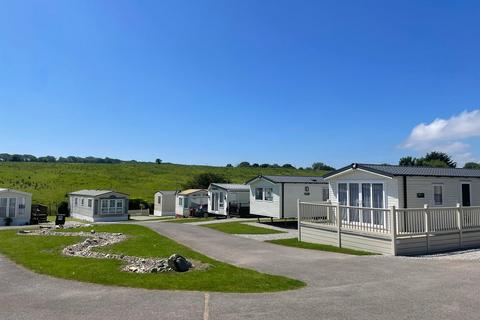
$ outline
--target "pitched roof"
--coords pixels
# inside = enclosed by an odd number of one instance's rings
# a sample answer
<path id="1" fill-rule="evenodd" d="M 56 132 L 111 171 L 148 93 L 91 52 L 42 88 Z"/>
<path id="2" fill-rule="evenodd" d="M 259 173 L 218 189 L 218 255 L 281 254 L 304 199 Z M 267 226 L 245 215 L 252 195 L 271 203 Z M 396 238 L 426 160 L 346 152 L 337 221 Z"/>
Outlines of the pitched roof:
<path id="1" fill-rule="evenodd" d="M 157 191 L 157 193 L 160 193 L 164 195 L 175 195 L 179 192 L 175 190 L 176 191 L 168 190 L 159 190 L 161 191 Z"/>
<path id="2" fill-rule="evenodd" d="M 270 181 L 274 183 L 300 183 L 317 184 L 328 183 L 320 176 L 291 176 L 271 175 L 260 175 L 246 182 L 246 184 L 247 184 L 256 179 L 262 179 L 262 178 Z"/>
<path id="3" fill-rule="evenodd" d="M 18 193 L 22 194 L 31 195 L 31 193 L 21 191 L 13 189 L 5 188 L 0 188 L 0 192 L 7 192 Z"/>
<path id="4" fill-rule="evenodd" d="M 375 173 L 391 177 L 396 176 L 419 176 L 442 177 L 458 177 L 471 178 L 476 177 L 480 178 L 480 169 L 447 168 L 423 167 L 415 167 L 392 165 L 364 164 L 357 164 L 355 163 L 334 171 L 327 173 L 323 178 L 327 178 L 347 170 L 354 169 L 361 169 Z"/>
<path id="5" fill-rule="evenodd" d="M 250 187 L 248 185 L 240 184 L 235 184 L 217 183 L 213 183 L 209 186 L 215 186 L 225 190 L 234 192 L 235 191 L 250 191 Z"/>
<path id="6" fill-rule="evenodd" d="M 75 191 L 68 194 L 73 195 L 78 195 L 95 197 L 98 196 L 105 194 L 115 192 L 113 193 L 118 193 L 126 195 L 126 194 L 119 192 L 118 192 L 111 190 L 78 190 L 80 191 Z"/>
<path id="7" fill-rule="evenodd" d="M 178 193 L 178 195 L 190 195 L 194 193 L 202 191 L 204 192 L 208 192 L 207 190 L 203 189 L 187 189 L 185 190 L 184 190 Z"/>

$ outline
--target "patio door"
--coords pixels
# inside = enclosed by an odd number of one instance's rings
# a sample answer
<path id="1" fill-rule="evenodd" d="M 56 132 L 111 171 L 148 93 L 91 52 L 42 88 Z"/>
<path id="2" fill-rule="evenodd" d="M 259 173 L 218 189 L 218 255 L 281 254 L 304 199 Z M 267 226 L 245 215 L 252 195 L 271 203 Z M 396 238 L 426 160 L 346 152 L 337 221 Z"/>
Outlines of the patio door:
<path id="1" fill-rule="evenodd" d="M 470 184 L 468 183 L 462 183 L 462 206 L 467 206 L 467 207 L 471 205 L 470 190 Z"/>

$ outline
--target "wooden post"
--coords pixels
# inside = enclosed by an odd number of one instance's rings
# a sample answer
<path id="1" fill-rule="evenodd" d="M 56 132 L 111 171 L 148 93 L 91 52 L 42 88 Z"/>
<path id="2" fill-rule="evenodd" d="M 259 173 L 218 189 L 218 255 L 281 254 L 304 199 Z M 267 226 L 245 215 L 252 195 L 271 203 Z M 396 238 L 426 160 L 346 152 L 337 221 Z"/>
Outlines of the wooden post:
<path id="1" fill-rule="evenodd" d="M 394 206 L 392 206 L 391 211 L 391 234 L 392 248 L 392 252 L 395 257 L 397 255 L 396 248 L 396 244 L 397 224 L 397 218 L 396 207 Z"/>
<path id="2" fill-rule="evenodd" d="M 425 230 L 426 238 L 427 250 L 427 254 L 430 253 L 430 248 L 429 233 L 430 229 L 429 222 L 429 213 L 428 204 L 426 204 L 424 205 L 425 221 Z"/>
<path id="3" fill-rule="evenodd" d="M 301 222 L 300 205 L 300 199 L 297 199 L 297 221 L 298 237 L 298 241 L 301 242 Z"/>
<path id="4" fill-rule="evenodd" d="M 342 248 L 341 237 L 341 225 L 342 221 L 340 209 L 340 205 L 341 204 L 337 203 L 336 210 L 336 221 L 337 225 L 338 241 L 338 247 Z"/>
<path id="5" fill-rule="evenodd" d="M 460 204 L 461 203 L 457 203 L 457 211 L 456 209 L 457 217 L 457 224 L 459 232 L 459 248 L 462 249 L 463 247 L 463 209 Z"/>

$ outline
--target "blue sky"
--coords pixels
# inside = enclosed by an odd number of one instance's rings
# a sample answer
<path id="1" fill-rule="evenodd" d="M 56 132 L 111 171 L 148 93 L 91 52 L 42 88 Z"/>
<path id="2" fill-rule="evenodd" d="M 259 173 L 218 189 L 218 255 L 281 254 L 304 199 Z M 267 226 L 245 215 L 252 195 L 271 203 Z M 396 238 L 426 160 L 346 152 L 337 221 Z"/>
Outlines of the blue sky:
<path id="1" fill-rule="evenodd" d="M 0 128 L 1 152 L 111 157 L 124 159 L 153 160 L 157 157 L 169 162 L 221 165 L 243 161 L 306 166 L 318 160 L 339 167 L 352 162 L 395 163 L 404 155 L 421 155 L 430 148 L 450 151 L 458 161 L 479 160 L 480 114 L 476 114 L 480 98 L 480 2 L 475 1 L 100 1 L 3 1 L 0 13 L 0 110 L 4 116 Z"/>

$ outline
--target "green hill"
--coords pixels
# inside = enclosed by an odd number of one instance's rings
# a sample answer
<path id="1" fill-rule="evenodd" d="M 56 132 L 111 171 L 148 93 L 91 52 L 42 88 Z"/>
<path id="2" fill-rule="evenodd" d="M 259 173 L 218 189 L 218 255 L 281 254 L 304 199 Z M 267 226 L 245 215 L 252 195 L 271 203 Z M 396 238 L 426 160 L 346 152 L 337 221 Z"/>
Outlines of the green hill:
<path id="1" fill-rule="evenodd" d="M 194 175 L 205 172 L 210 172 L 222 174 L 235 183 L 241 183 L 260 174 L 269 175 L 321 175 L 325 173 L 320 171 L 288 169 L 284 168 L 235 168 L 189 165 L 141 163 L 97 164 L 38 163 L 6 162 L 0 164 L 0 188 L 11 188 L 33 193 L 33 203 L 41 203 L 49 206 L 64 200 L 67 193 L 82 189 L 111 189 L 129 194 L 131 198 L 139 198 L 153 203 L 153 194 L 158 190 L 177 190 Z"/>

